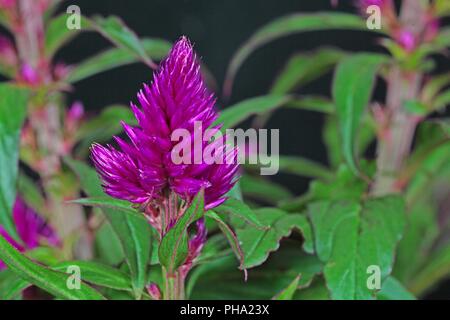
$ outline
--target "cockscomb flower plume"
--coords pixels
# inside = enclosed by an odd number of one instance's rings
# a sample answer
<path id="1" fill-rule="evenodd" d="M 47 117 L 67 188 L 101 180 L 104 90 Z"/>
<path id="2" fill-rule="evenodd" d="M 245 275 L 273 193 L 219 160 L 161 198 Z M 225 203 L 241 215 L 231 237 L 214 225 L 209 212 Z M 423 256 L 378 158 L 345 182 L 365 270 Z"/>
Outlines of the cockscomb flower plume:
<path id="1" fill-rule="evenodd" d="M 204 189 L 205 208 L 209 209 L 218 206 L 226 200 L 225 195 L 234 185 L 238 168 L 237 149 L 223 151 L 222 156 L 228 160 L 221 164 L 216 162 L 211 164 L 204 162 L 177 163 L 172 160 L 172 155 L 178 142 L 172 140 L 172 134 L 178 130 L 183 130 L 192 136 L 192 146 L 196 134 L 203 137 L 208 136 L 207 129 L 217 133 L 221 127 L 212 125 L 218 117 L 215 107 L 215 98 L 207 89 L 203 81 L 198 60 L 189 41 L 183 36 L 172 48 L 166 60 L 162 62 L 150 86 L 146 85 L 137 95 L 140 107 L 132 103 L 131 107 L 139 126 L 134 128 L 125 123 L 121 123 L 130 141 L 129 143 L 118 137 L 114 137 L 121 151 L 109 145 L 105 147 L 97 144 L 92 147 L 92 160 L 102 180 L 105 192 L 113 197 L 129 201 L 144 208 L 148 215 L 150 210 L 153 215 L 149 220 L 158 219 L 158 213 L 153 209 L 160 207 L 171 197 L 178 197 L 188 204 L 200 190 Z M 214 142 L 201 140 L 201 152 Z M 170 226 L 175 221 L 171 220 L 165 225 Z M 201 128 L 195 125 L 201 122 Z"/>

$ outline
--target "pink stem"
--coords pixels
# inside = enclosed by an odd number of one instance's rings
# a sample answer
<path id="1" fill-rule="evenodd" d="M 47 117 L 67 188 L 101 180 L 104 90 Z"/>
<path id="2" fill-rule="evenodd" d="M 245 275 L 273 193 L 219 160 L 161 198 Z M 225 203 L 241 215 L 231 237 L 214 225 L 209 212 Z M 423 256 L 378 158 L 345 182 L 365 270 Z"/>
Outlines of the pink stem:
<path id="1" fill-rule="evenodd" d="M 402 70 L 400 66 L 394 66 L 390 72 L 387 85 L 387 113 L 390 120 L 387 129 L 387 134 L 379 139 L 377 153 L 377 171 L 375 181 L 372 187 L 372 194 L 378 196 L 401 191 L 401 186 L 397 183 L 398 175 L 406 160 L 410 152 L 417 124 L 417 118 L 407 113 L 403 107 L 404 101 L 417 99 L 420 93 L 421 84 L 423 76 L 422 73 L 413 71 L 409 72 Z M 425 27 L 424 22 L 424 9 L 419 1 L 404 1 L 400 19 L 402 24 L 409 27 L 409 30 L 418 36 L 422 33 Z"/>

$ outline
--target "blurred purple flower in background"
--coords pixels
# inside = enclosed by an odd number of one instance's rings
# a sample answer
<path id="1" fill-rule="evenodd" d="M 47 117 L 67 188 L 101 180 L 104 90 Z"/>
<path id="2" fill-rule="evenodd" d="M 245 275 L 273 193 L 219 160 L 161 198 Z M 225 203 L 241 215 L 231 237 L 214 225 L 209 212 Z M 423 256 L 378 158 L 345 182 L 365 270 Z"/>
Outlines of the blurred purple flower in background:
<path id="1" fill-rule="evenodd" d="M 41 244 L 43 244 L 55 247 L 59 246 L 60 242 L 59 238 L 51 227 L 45 223 L 44 219 L 37 214 L 32 208 L 28 207 L 24 201 L 19 197 L 17 197 L 13 209 L 13 218 L 21 243 L 19 243 L 12 238 L 0 224 L 0 236 L 2 236 L 12 245 L 21 252 L 31 250 L 37 247 Z M 0 270 L 5 268 L 4 263 L 0 261 Z"/>

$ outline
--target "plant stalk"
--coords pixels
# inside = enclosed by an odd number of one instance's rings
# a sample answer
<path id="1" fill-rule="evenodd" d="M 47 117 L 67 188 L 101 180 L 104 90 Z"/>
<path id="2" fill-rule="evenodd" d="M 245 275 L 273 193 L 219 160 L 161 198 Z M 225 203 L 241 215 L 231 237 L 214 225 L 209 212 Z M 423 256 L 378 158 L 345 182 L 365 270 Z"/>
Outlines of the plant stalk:
<path id="1" fill-rule="evenodd" d="M 89 231 L 86 227 L 86 221 L 82 208 L 78 206 L 67 207 L 63 205 L 65 195 L 61 192 L 63 186 L 59 175 L 61 171 L 61 162 L 60 157 L 62 153 L 63 142 L 60 107 L 51 101 L 48 96 L 38 102 L 32 102 L 30 106 L 29 121 L 35 133 L 39 150 L 42 157 L 39 164 L 39 172 L 47 197 L 48 210 L 51 214 L 49 218 L 61 238 L 76 234 L 80 240 L 76 250 L 76 257 L 89 260 L 93 255 Z M 39 75 L 40 85 L 49 85 L 53 81 L 49 62 L 45 56 L 44 51 L 45 36 L 43 16 L 40 12 L 39 2 L 32 0 L 18 0 L 18 6 L 21 29 L 14 33 L 21 65 L 27 64 Z"/>
<path id="2" fill-rule="evenodd" d="M 396 65 L 390 71 L 387 82 L 387 92 L 386 109 L 389 121 L 387 128 L 387 134 L 383 135 L 379 140 L 377 150 L 377 171 L 375 179 L 371 192 L 375 196 L 380 196 L 391 193 L 401 192 L 403 187 L 402 183 L 398 179 L 398 175 L 404 165 L 406 160 L 410 153 L 411 148 L 418 121 L 414 115 L 409 114 L 403 106 L 406 100 L 416 100 L 419 95 L 423 74 L 419 72 L 403 70 L 400 66 Z M 423 31 L 425 27 L 424 18 L 424 8 L 420 1 L 404 1 L 400 18 L 402 24 L 409 27 L 412 32 L 416 35 L 420 35 Z"/>
<path id="3" fill-rule="evenodd" d="M 165 283 L 164 290 L 164 294 L 163 296 L 164 300 L 185 300 L 185 285 L 184 283 L 185 279 L 182 273 L 178 270 L 174 272 L 168 272 L 163 266 L 163 276 Z"/>

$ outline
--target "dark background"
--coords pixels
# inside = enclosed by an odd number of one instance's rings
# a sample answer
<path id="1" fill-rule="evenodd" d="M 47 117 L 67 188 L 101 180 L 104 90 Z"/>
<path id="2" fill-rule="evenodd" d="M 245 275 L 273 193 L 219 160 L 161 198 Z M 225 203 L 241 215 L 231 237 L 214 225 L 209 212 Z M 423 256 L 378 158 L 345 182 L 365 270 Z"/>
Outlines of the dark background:
<path id="1" fill-rule="evenodd" d="M 351 0 L 342 0 L 337 8 L 331 7 L 330 0 L 149 0 L 80 0 L 65 2 L 60 9 L 62 13 L 69 4 L 77 4 L 81 9 L 83 15 L 118 15 L 141 37 L 159 37 L 173 42 L 183 35 L 188 36 L 195 46 L 196 51 L 216 78 L 218 88 L 222 87 L 226 69 L 233 54 L 258 28 L 278 17 L 294 12 L 339 11 L 356 12 Z M 229 101 L 224 102 L 218 89 L 218 107 L 223 108 L 243 99 L 266 94 L 277 74 L 291 55 L 300 51 L 310 51 L 322 46 L 336 46 L 349 51 L 382 51 L 376 43 L 376 37 L 368 32 L 342 31 L 322 31 L 290 36 L 274 41 L 258 50 L 245 62 L 237 75 L 232 96 Z M 143 65 L 135 64 L 103 73 L 77 83 L 69 99 L 82 101 L 89 113 L 95 113 L 105 106 L 117 103 L 127 104 L 134 99 L 143 82 L 151 82 L 152 71 Z M 321 136 L 323 117 L 318 113 L 294 110 L 277 111 L 268 125 L 271 128 L 280 128 L 280 153 L 286 155 L 297 155 L 326 164 L 326 155 Z M 85 33 L 62 50 L 55 59 L 74 64 L 110 46 L 110 43 L 96 34 Z M 279 175 L 275 179 L 287 186 L 298 196 L 307 190 L 309 180 L 292 176 Z M 330 95 L 332 74 L 300 89 L 300 93 Z M 430 297 L 442 298 L 450 297 L 450 285 L 448 284 Z M 449 60 L 439 57 L 438 73 L 450 70 Z M 384 88 L 378 88 L 376 95 L 382 96 Z"/>

